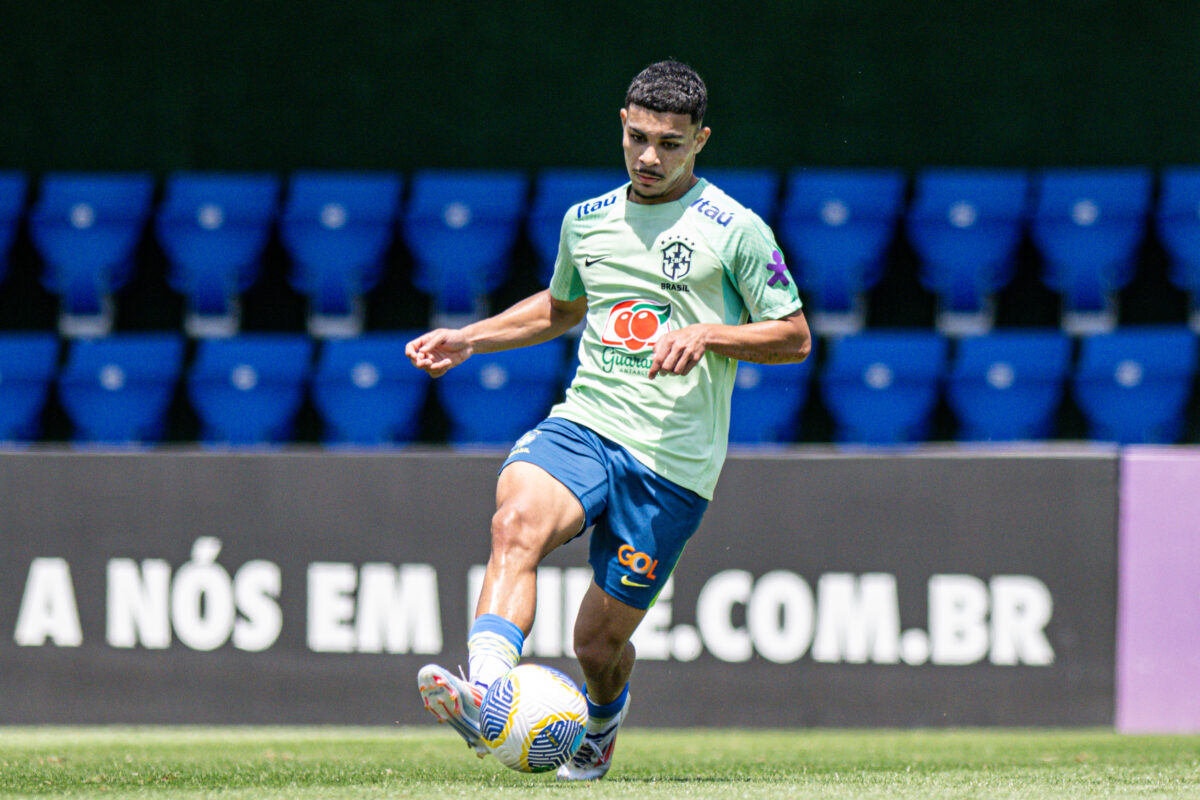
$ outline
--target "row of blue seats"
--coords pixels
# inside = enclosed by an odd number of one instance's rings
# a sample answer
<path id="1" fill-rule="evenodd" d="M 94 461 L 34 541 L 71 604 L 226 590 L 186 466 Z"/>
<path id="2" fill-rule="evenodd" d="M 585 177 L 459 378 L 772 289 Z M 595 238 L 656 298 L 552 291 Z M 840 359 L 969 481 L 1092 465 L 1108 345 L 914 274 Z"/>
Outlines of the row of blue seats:
<path id="1" fill-rule="evenodd" d="M 323 420 L 328 442 L 366 445 L 413 441 L 431 379 L 410 365 L 403 346 L 420 331 L 399 331 L 326 341 L 317 351 L 316 341 L 302 334 L 248 334 L 200 341 L 186 371 L 187 396 L 203 427 L 202 440 L 211 444 L 243 445 L 287 442 L 310 382 L 312 399 Z M 40 333 L 0 334 L 0 441 L 33 441 L 51 384 L 56 382 L 60 403 L 75 426 L 78 442 L 111 443 L 155 442 L 162 438 L 166 414 L 185 369 L 185 339 L 176 333 L 119 334 L 72 342 L 60 367 L 60 342 L 53 334 Z M 454 442 L 508 442 L 535 423 L 561 389 L 565 344 L 562 340 L 494 357 L 472 359 L 439 381 L 441 405 L 455 421 Z"/>
<path id="2" fill-rule="evenodd" d="M 540 279 L 547 280 L 555 258 L 561 216 L 570 205 L 610 190 L 625 180 L 618 170 L 544 170 L 531 182 L 523 172 L 428 170 L 412 174 L 403 203 L 404 178 L 398 173 L 295 173 L 284 183 L 272 174 L 175 173 L 166 178 L 160 202 L 154 207 L 155 182 L 150 174 L 46 174 L 28 216 L 32 239 L 46 265 L 42 282 L 61 297 L 65 334 L 102 334 L 111 329 L 110 296 L 131 279 L 135 249 L 151 216 L 155 235 L 170 261 L 168 284 L 187 297 L 192 335 L 229 335 L 237 331 L 237 298 L 258 279 L 260 257 L 275 226 L 293 262 L 291 284 L 310 299 L 310 332 L 320 336 L 355 335 L 362 330 L 362 296 L 379 282 L 386 253 L 398 229 L 415 260 L 414 284 L 432 298 L 435 312 L 469 314 L 508 277 L 511 251 L 523 225 L 540 258 Z M 1193 322 L 1200 329 L 1200 166 L 1163 169 L 1157 202 L 1152 171 L 1140 168 L 1024 171 L 1010 170 L 929 169 L 917 173 L 911 185 L 899 169 L 799 169 L 782 178 L 770 170 L 705 170 L 703 174 L 774 224 L 818 328 L 831 319 L 827 332 L 852 332 L 862 325 L 862 296 L 880 280 L 898 226 L 903 224 L 921 262 L 920 281 L 939 298 L 944 333 L 983 332 L 991 327 L 990 299 L 1012 279 L 1017 245 L 1028 230 L 1044 258 L 1043 282 L 1062 296 L 1065 320 L 1092 320 L 1072 332 L 1094 332 L 1115 326 L 1113 296 L 1131 280 L 1150 219 L 1172 259 L 1171 280 L 1195 299 Z M 22 173 L 0 173 L 0 265 L 25 212 L 30 183 Z"/>
<path id="3" fill-rule="evenodd" d="M 1096 439 L 1124 442 L 1176 442 L 1183 432 L 1185 408 L 1197 368 L 1197 337 L 1182 326 L 1145 326 L 1084 338 L 1074 359 L 1072 340 L 1056 329 L 1004 330 L 953 342 L 931 331 L 873 331 L 829 341 L 820 370 L 821 397 L 836 422 L 839 442 L 896 443 L 925 440 L 942 388 L 961 425 L 961 440 L 1032 440 L 1049 438 L 1068 381 Z M 316 354 L 314 339 L 298 334 L 252 335 L 200 341 L 186 375 L 187 395 L 204 427 L 203 440 L 212 443 L 247 444 L 285 441 L 309 384 L 329 442 L 374 445 L 413 441 L 431 380 L 410 366 L 402 348 L 415 332 L 396 332 L 327 341 Z M 48 334 L 0 335 L 0 440 L 19 441 L 37 437 L 36 424 L 56 375 L 60 402 L 76 427 L 78 440 L 98 442 L 150 442 L 161 438 L 165 415 L 184 369 L 184 339 L 178 334 L 127 334 L 73 342 L 60 368 L 58 339 Z M 574 367 L 567 339 L 559 339 L 531 348 L 475 356 L 436 382 L 438 400 L 452 423 L 451 442 L 506 445 L 536 423 L 559 396 Z M 740 365 L 733 399 L 732 442 L 745 444 L 794 442 L 816 358 L 798 365 Z"/>
<path id="4" fill-rule="evenodd" d="M 899 443 L 925 440 L 943 384 L 946 400 L 959 422 L 959 439 L 969 441 L 1037 440 L 1050 437 L 1068 382 L 1075 402 L 1089 423 L 1089 439 L 1127 443 L 1176 443 L 1186 428 L 1185 412 L 1197 371 L 1197 336 L 1184 326 L 1126 326 L 1114 332 L 1083 338 L 1073 359 L 1071 340 L 1058 330 L 1007 330 L 958 339 L 951 361 L 949 340 L 932 332 L 871 332 L 833 341 L 821 382 L 822 398 L 836 422 L 840 442 Z"/>

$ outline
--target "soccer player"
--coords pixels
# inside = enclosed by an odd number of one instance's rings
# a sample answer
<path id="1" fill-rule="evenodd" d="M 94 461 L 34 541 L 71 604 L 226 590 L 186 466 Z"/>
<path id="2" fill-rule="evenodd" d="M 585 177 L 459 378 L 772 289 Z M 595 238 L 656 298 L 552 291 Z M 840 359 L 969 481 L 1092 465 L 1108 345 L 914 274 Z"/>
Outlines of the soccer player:
<path id="1" fill-rule="evenodd" d="M 463 680 L 434 663 L 419 670 L 418 685 L 426 707 L 442 722 L 450 723 L 482 757 L 488 751 L 479 736 L 479 707 L 488 686 L 516 664 L 534 618 L 537 566 L 547 554 L 592 527 L 589 558 L 595 577 L 580 605 L 573 644 L 584 676 L 590 718 L 582 749 L 557 772 L 563 780 L 599 779 L 610 769 L 617 730 L 629 708 L 629 680 L 636 656 L 630 638 L 671 573 L 711 499 L 726 453 L 731 394 L 738 360 L 774 364 L 804 360 L 810 350 L 810 336 L 797 292 L 772 233 L 758 216 L 694 173 L 695 160 L 712 133 L 703 123 L 708 91 L 697 73 L 682 63 L 667 60 L 647 67 L 631 81 L 620 116 L 628 184 L 566 210 L 555 269 L 549 287 L 494 316 L 457 329 L 435 329 L 406 344 L 411 363 L 436 378 L 474 354 L 532 345 L 561 335 L 586 318 L 579 346 L 579 369 L 562 402 L 552 408 L 547 419 L 517 441 L 499 473 L 489 561 L 468 642 L 469 675 Z"/>

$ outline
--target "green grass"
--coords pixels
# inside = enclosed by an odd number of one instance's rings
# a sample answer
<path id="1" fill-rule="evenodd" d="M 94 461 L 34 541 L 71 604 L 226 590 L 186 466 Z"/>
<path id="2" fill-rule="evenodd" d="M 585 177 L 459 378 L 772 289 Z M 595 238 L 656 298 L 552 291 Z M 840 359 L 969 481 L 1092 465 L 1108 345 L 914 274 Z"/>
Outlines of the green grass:
<path id="1" fill-rule="evenodd" d="M 195 798 L 515 798 L 765 798 L 1102 798 L 1200 798 L 1200 736 L 1121 736 L 1108 731 L 853 731 L 627 730 L 620 735 L 614 768 L 607 779 L 594 785 L 557 784 L 551 775 L 527 776 L 507 771 L 492 759 L 477 761 L 450 731 L 430 728 L 0 728 L 0 797 Z"/>

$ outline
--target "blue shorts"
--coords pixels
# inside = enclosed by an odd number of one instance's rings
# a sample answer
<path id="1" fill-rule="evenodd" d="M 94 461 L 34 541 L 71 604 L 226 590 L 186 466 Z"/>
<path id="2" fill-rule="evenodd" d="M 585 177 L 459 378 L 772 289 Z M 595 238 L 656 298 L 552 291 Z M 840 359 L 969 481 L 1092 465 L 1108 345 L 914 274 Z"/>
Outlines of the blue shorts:
<path id="1" fill-rule="evenodd" d="M 587 517 L 583 529 L 593 525 L 589 558 L 597 585 L 614 598 L 638 609 L 649 608 L 670 576 L 686 544 L 699 525 L 708 503 L 705 498 L 664 478 L 640 463 L 623 447 L 570 420 L 550 417 L 518 440 L 500 470 L 516 460 L 535 464 L 566 486 L 579 500 Z"/>

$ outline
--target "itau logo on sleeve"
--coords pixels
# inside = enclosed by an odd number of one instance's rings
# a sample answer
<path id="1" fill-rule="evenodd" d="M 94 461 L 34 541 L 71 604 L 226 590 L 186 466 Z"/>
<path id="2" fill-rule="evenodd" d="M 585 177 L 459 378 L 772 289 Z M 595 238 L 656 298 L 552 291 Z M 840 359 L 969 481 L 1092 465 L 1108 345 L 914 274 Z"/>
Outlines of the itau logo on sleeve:
<path id="1" fill-rule="evenodd" d="M 621 347 L 630 352 L 638 352 L 653 346 L 670 328 L 671 304 L 642 299 L 620 301 L 611 309 L 602 334 L 602 342 L 607 345 Z"/>

